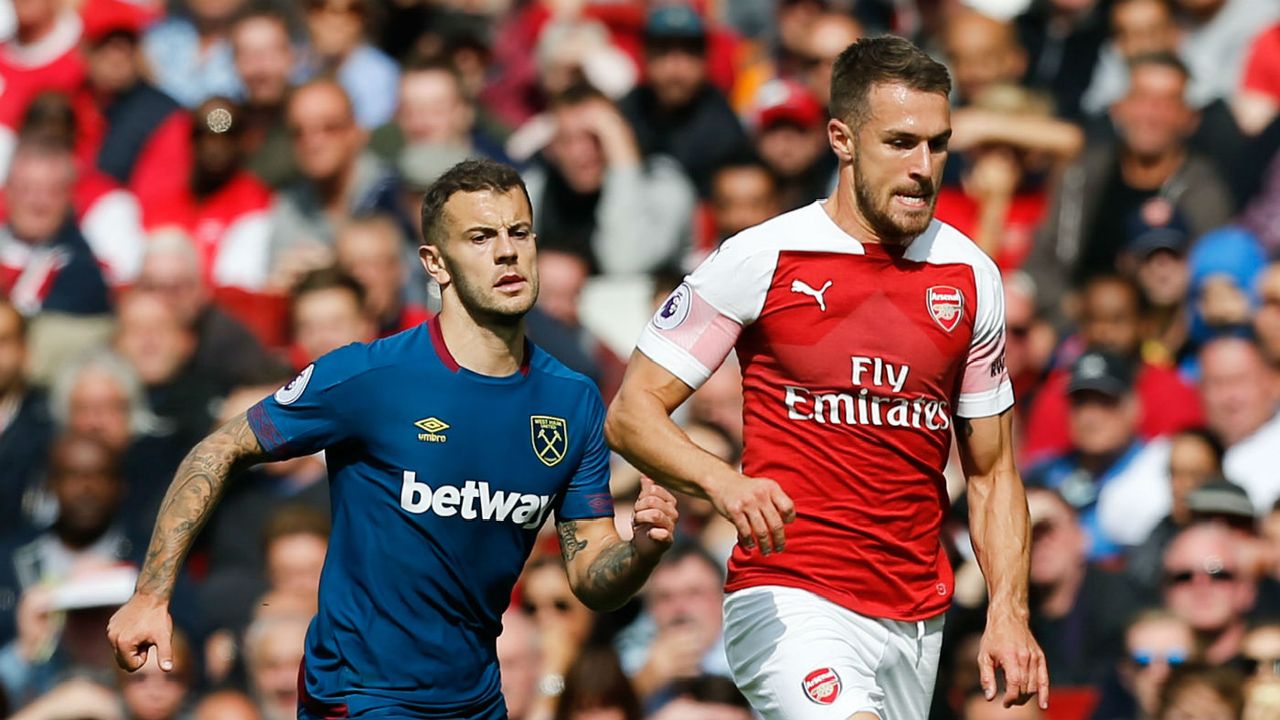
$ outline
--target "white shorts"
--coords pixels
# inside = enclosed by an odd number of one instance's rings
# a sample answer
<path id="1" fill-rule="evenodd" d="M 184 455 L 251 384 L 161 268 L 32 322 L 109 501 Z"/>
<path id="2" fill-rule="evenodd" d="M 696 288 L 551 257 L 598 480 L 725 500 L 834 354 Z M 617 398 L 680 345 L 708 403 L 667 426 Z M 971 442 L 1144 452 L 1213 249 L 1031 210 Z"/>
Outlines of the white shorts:
<path id="1" fill-rule="evenodd" d="M 883 720 L 927 720 L 932 699 L 942 642 L 943 614 L 920 622 L 903 622 L 866 617 L 804 590 L 777 586 L 759 586 L 738 591 L 726 596 L 724 631 L 726 650 L 734 680 L 758 713 L 768 720 L 845 720 L 857 712 L 872 712 Z"/>

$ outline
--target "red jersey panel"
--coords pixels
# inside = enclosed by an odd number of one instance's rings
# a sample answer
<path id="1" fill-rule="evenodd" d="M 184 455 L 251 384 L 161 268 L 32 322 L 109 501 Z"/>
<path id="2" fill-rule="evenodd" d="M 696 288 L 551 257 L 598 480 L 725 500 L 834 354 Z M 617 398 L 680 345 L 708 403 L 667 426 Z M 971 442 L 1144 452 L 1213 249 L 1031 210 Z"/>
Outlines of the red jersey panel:
<path id="1" fill-rule="evenodd" d="M 789 527 L 786 552 L 768 557 L 735 549 L 729 568 L 728 591 L 764 584 L 804 588 L 865 615 L 910 621 L 931 617 L 947 609 L 954 579 L 938 533 L 949 502 L 942 472 L 949 454 L 953 416 L 980 417 L 998 414 L 1012 405 L 1012 390 L 1003 363 L 1003 307 L 999 275 L 995 265 L 955 228 L 936 222 L 904 249 L 861 243 L 843 232 L 817 203 L 777 218 L 730 239 L 678 288 L 656 314 L 642 336 L 638 349 L 693 387 L 700 385 L 734 346 L 744 373 L 744 473 L 776 479 L 797 505 L 797 521 Z"/>

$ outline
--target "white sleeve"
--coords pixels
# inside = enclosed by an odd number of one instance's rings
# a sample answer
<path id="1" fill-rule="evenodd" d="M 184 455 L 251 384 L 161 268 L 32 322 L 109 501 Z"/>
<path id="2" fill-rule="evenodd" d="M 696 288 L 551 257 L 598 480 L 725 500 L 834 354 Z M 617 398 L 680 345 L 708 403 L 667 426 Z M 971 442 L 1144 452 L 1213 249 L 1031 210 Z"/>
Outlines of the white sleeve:
<path id="1" fill-rule="evenodd" d="M 777 252 L 765 249 L 751 237 L 745 234 L 728 241 L 702 263 L 661 305 L 643 331 L 637 346 L 642 353 L 671 372 L 692 388 L 699 388 L 721 364 L 733 348 L 744 326 L 755 321 L 760 315 L 777 262 Z"/>
<path id="2" fill-rule="evenodd" d="M 994 416 L 1003 412 L 1013 405 L 1013 393 L 1005 362 L 1005 316 L 1003 302 L 1003 288 L 998 271 L 993 264 L 973 264 L 975 276 L 976 301 L 974 328 L 955 413 L 959 417 L 974 418 Z"/>
<path id="3" fill-rule="evenodd" d="M 113 285 L 132 282 L 140 270 L 146 243 L 146 234 L 142 225 L 140 205 L 133 194 L 123 189 L 116 189 L 106 193 L 94 201 L 82 218 L 80 224 L 82 232 L 94 255 L 109 268 L 109 282 Z"/>

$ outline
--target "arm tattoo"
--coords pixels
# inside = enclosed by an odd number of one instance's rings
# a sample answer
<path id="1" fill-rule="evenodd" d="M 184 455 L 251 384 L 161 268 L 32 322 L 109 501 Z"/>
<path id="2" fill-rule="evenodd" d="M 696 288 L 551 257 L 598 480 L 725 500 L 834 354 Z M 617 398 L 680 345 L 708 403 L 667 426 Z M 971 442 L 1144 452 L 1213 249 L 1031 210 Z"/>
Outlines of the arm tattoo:
<path id="1" fill-rule="evenodd" d="M 268 459 L 248 424 L 245 415 L 241 414 L 197 444 L 181 463 L 161 505 L 150 544 L 137 583 L 137 592 L 169 598 L 185 556 L 214 509 L 232 475 L 253 464 Z"/>
<path id="2" fill-rule="evenodd" d="M 611 545 L 599 553 L 588 569 L 587 574 L 588 585 L 594 592 L 607 593 L 614 591 L 620 584 L 629 587 L 631 578 L 623 578 L 634 573 L 636 555 L 634 547 L 630 542 L 619 542 Z M 644 580 L 646 573 L 639 578 L 641 584 Z"/>
<path id="3" fill-rule="evenodd" d="M 577 525 L 576 521 L 564 521 L 557 525 L 563 560 L 567 563 L 573 560 L 579 552 L 586 548 L 588 544 L 587 540 L 578 538 L 576 530 Z"/>

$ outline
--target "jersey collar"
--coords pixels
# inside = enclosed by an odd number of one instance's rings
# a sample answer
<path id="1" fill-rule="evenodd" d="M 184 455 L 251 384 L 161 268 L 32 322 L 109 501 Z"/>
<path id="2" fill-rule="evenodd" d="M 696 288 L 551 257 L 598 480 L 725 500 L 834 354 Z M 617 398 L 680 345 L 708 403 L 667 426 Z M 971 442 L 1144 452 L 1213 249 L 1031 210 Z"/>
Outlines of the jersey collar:
<path id="1" fill-rule="evenodd" d="M 429 333 L 433 346 L 442 364 L 450 371 L 456 373 L 464 371 L 473 372 L 461 367 L 450 351 L 445 341 L 437 314 L 427 321 Z M 530 369 L 530 363 L 533 350 L 532 343 L 525 336 L 523 358 L 519 370 L 520 376 L 528 376 Z"/>

